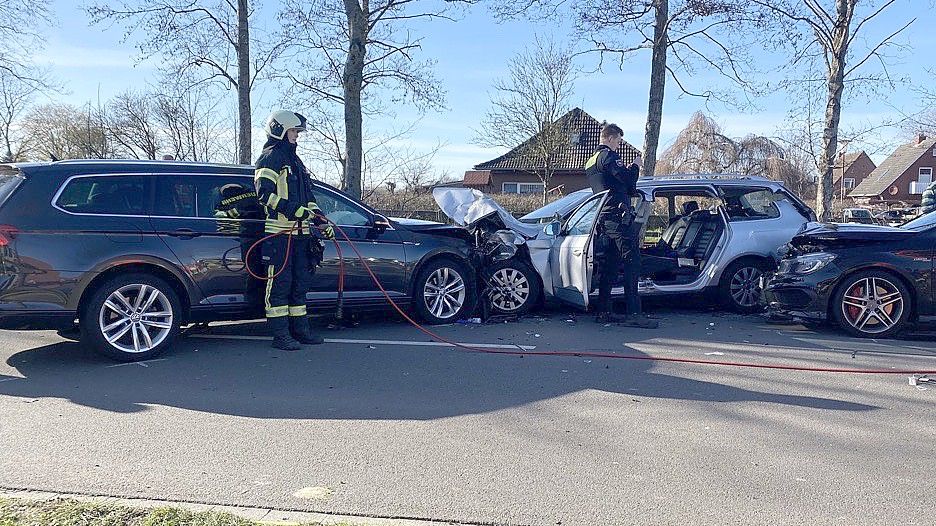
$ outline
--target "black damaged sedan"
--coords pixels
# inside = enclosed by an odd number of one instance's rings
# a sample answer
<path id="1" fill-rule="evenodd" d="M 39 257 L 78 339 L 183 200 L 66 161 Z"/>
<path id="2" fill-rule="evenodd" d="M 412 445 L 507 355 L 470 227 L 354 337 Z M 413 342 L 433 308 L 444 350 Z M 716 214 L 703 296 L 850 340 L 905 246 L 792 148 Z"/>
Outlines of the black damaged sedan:
<path id="1" fill-rule="evenodd" d="M 811 224 L 789 242 L 787 254 L 766 287 L 765 296 L 772 311 L 808 320 L 831 320 L 853 335 L 867 337 L 890 337 L 914 323 L 925 329 L 936 326 L 936 270 L 936 213 L 930 213 L 896 228 L 854 224 Z"/>

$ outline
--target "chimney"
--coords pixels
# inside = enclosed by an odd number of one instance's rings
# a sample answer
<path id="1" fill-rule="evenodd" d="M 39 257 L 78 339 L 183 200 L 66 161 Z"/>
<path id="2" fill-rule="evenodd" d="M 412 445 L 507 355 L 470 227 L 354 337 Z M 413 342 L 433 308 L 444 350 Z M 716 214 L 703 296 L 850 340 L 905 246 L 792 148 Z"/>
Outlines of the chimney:
<path id="1" fill-rule="evenodd" d="M 914 144 L 918 145 L 922 144 L 927 138 L 926 134 L 920 133 L 917 136 L 916 143 Z"/>

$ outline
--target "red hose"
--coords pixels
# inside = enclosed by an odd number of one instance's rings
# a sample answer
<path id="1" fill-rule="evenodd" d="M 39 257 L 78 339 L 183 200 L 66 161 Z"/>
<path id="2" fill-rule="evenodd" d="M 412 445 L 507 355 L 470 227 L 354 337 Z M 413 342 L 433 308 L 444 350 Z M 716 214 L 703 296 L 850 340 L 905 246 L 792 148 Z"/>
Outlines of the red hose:
<path id="1" fill-rule="evenodd" d="M 291 246 L 293 234 L 300 226 L 300 221 L 298 221 L 287 231 L 283 231 L 271 234 L 259 239 L 250 246 L 244 255 L 245 267 L 250 276 L 262 281 L 268 281 L 277 277 L 285 270 L 291 251 Z M 271 276 L 261 276 L 254 273 L 249 266 L 249 255 L 265 241 L 284 234 L 288 234 L 287 244 L 287 248 L 282 268 Z M 339 296 L 343 294 L 344 288 L 344 264 L 342 252 L 339 242 L 336 238 L 331 238 L 335 245 L 337 255 L 339 262 L 339 267 L 338 288 Z M 321 217 L 327 221 L 329 220 L 323 214 Z"/>
<path id="2" fill-rule="evenodd" d="M 536 352 L 489 349 L 475 347 L 451 341 L 427 329 L 414 320 L 394 302 L 353 242 L 341 228 L 329 220 L 335 229 L 347 242 L 389 304 L 410 324 L 436 341 L 448 344 L 463 351 L 490 354 L 582 357 L 639 360 L 739 367 L 795 371 L 861 374 L 918 374 L 927 375 L 936 374 L 936 370 L 859 369 L 851 368 L 833 368 L 762 364 L 694 359 L 688 358 L 672 358 L 645 356 L 623 355 L 605 352 L 583 351 L 550 351 Z M 341 276 L 338 283 L 344 280 Z M 344 272 L 342 266 L 340 272 Z"/>

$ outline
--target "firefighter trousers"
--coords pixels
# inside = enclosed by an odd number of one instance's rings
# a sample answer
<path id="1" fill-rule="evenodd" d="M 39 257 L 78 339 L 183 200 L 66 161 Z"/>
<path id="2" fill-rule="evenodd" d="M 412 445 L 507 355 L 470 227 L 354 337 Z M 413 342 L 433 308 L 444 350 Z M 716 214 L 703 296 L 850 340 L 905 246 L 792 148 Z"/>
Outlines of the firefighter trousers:
<path id="1" fill-rule="evenodd" d="M 286 257 L 288 240 L 286 236 L 278 236 L 264 242 L 262 258 L 268 278 L 283 269 L 275 278 L 270 279 L 266 282 L 265 303 L 265 313 L 267 318 L 276 318 L 288 316 L 307 316 L 306 295 L 311 289 L 315 267 L 312 256 L 312 251 L 318 244 L 317 240 L 308 236 L 293 236 L 288 258 Z"/>

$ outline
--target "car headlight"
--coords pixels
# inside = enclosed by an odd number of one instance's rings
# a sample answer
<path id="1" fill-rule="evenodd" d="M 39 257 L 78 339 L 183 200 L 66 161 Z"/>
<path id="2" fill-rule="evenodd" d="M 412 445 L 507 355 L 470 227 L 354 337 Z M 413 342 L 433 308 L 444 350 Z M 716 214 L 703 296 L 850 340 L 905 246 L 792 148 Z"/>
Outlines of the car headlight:
<path id="1" fill-rule="evenodd" d="M 813 253 L 799 256 L 795 258 L 792 270 L 797 274 L 807 274 L 815 272 L 821 269 L 834 260 L 837 255 L 826 253 Z"/>

